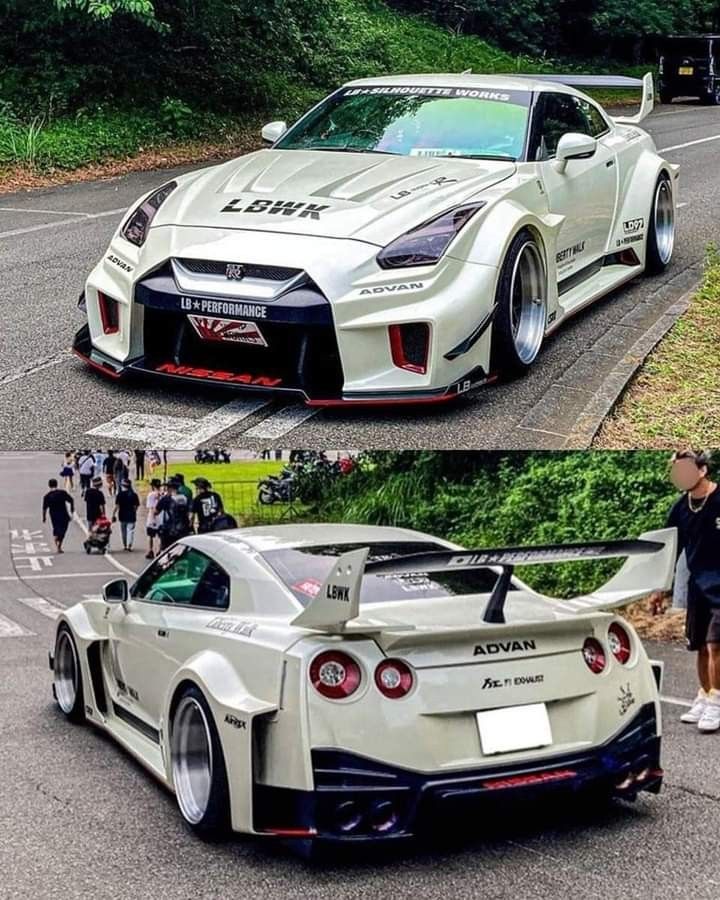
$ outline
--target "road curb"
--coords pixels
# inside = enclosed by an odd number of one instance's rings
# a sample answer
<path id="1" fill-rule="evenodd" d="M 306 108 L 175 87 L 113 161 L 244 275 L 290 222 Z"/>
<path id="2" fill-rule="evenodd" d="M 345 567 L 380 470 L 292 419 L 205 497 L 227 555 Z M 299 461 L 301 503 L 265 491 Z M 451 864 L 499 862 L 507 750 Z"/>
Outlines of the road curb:
<path id="1" fill-rule="evenodd" d="M 577 416 L 576 422 L 564 442 L 563 449 L 586 449 L 590 447 L 602 424 L 622 394 L 630 380 L 647 358 L 651 352 L 688 308 L 701 283 L 700 279 L 661 315 L 658 319 L 629 349 L 625 354 L 609 371 L 598 389 Z"/>

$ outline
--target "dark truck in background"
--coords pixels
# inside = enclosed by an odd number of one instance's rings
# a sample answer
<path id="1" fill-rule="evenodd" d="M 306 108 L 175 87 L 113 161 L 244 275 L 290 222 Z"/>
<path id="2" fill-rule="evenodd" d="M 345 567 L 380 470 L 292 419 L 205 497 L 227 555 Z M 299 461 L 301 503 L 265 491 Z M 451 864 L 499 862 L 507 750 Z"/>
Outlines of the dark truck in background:
<path id="1" fill-rule="evenodd" d="M 720 35 L 702 35 L 698 36 L 669 36 L 662 39 L 659 46 L 659 94 L 662 103 L 670 103 L 674 97 L 697 97 L 706 104 L 720 105 Z"/>

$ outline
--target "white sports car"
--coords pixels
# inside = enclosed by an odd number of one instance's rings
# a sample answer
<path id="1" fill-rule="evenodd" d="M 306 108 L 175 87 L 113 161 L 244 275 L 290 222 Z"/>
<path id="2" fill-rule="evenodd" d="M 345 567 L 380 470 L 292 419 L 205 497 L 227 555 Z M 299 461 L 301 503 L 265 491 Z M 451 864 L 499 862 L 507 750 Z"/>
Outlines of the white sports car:
<path id="1" fill-rule="evenodd" d="M 658 272 L 668 265 L 673 253 L 677 168 L 658 155 L 652 138 L 637 126 L 653 107 L 652 77 L 546 76 L 520 77 L 446 74 L 394 76 L 353 81 L 335 91 L 290 127 L 275 121 L 261 131 L 268 148 L 174 179 L 143 197 L 119 226 L 104 257 L 90 275 L 80 302 L 88 321 L 75 337 L 74 351 L 87 362 L 113 378 L 133 372 L 262 391 L 289 392 L 314 405 L 444 401 L 497 378 L 499 373 L 524 373 L 537 357 L 544 338 L 569 316 L 643 271 Z M 572 84 L 643 87 L 641 110 L 636 116 L 613 118 Z"/>
<path id="2" fill-rule="evenodd" d="M 103 599 L 81 601 L 60 615 L 52 658 L 56 702 L 69 720 L 90 722 L 107 731 L 175 794 L 183 817 L 197 832 L 233 831 L 287 838 L 301 845 L 410 838 L 461 805 L 500 802 L 526 794 L 583 792 L 634 799 L 638 792 L 661 789 L 659 671 L 655 672 L 632 626 L 607 610 L 670 584 L 676 559 L 674 528 L 648 533 L 635 540 L 496 550 L 465 550 L 443 540 L 405 529 L 347 525 L 291 525 L 219 532 L 182 539 L 151 563 L 132 586 L 122 579 L 105 585 Z M 595 593 L 572 600 L 557 600 L 533 591 L 513 575 L 514 565 L 627 556 L 619 572 Z"/>

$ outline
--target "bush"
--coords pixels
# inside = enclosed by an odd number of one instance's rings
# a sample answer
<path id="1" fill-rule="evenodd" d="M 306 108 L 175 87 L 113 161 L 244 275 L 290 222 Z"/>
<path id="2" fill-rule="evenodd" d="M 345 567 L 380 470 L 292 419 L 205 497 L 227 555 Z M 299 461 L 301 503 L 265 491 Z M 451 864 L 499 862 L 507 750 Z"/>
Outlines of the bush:
<path id="1" fill-rule="evenodd" d="M 667 454 L 652 451 L 604 452 L 581 451 L 562 453 L 440 453 L 365 455 L 355 472 L 334 484 L 312 513 L 323 520 L 385 524 L 413 528 L 453 540 L 467 547 L 493 547 L 624 538 L 663 526 L 675 493 L 667 478 Z M 590 592 L 614 573 L 622 562 L 610 561 L 527 567 L 517 573 L 538 590 L 564 597 Z"/>

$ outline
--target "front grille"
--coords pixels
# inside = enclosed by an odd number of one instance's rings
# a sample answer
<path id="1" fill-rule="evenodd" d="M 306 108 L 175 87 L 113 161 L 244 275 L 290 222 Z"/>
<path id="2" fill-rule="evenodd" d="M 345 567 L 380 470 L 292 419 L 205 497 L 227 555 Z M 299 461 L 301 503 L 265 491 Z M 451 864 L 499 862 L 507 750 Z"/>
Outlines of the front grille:
<path id="1" fill-rule="evenodd" d="M 301 273 L 301 269 L 279 266 L 262 265 L 182 258 L 177 261 L 187 270 L 195 274 L 226 277 L 226 267 L 231 264 L 242 265 L 245 277 L 278 282 L 283 282 L 295 277 Z"/>

